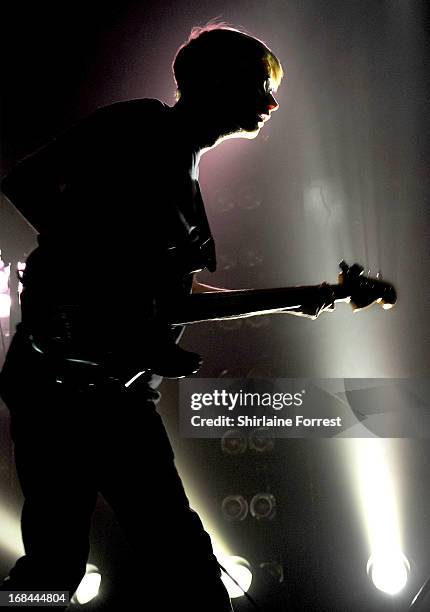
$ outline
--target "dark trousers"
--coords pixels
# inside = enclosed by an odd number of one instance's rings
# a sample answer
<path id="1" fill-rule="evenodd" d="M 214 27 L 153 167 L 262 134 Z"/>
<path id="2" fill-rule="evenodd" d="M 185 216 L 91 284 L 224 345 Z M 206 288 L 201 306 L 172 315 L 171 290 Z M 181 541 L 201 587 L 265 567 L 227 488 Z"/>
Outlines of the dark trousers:
<path id="1" fill-rule="evenodd" d="M 2 588 L 10 590 L 66 590 L 73 594 L 84 574 L 89 550 L 89 529 L 98 491 L 102 494 L 113 510 L 134 551 L 131 563 L 139 568 L 141 600 L 135 610 L 155 609 L 145 602 L 159 600 L 159 609 L 216 612 L 231 611 L 231 604 L 220 578 L 220 573 L 210 540 L 197 514 L 191 509 L 175 466 L 173 452 L 161 419 L 144 390 L 127 390 L 115 384 L 98 385 L 92 388 L 75 388 L 69 382 L 55 383 L 55 374 L 43 357 L 34 351 L 23 334 L 18 331 L 13 340 L 1 376 L 1 393 L 10 410 L 17 471 L 25 500 L 22 515 L 22 535 L 26 555 L 15 564 Z"/>

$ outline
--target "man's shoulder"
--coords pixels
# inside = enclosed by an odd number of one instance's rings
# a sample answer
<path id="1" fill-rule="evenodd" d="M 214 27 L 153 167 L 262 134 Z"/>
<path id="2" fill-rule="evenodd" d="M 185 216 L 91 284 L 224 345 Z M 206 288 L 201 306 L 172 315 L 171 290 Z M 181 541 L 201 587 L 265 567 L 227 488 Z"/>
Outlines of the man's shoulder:
<path id="1" fill-rule="evenodd" d="M 130 118 L 131 120 L 147 118 L 150 122 L 164 114 L 169 107 L 158 99 L 144 98 L 116 102 L 97 108 L 93 114 L 94 117 L 115 119 L 116 117 L 120 120 Z"/>
<path id="2" fill-rule="evenodd" d="M 143 142 L 156 142 L 162 139 L 162 135 L 167 127 L 167 119 L 169 107 L 158 99 L 142 98 L 117 102 L 99 107 L 81 123 L 83 133 L 87 135 L 90 140 L 96 142 L 98 146 L 110 143 L 110 150 L 112 143 L 117 142 L 119 146 L 123 146 L 125 142 L 129 148 L 135 143 L 141 146 Z"/>

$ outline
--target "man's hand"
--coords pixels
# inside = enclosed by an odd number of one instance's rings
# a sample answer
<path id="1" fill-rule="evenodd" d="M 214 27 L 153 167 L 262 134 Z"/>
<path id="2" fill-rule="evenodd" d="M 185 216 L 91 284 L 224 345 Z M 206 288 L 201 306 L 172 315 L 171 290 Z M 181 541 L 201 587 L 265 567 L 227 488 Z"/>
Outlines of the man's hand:
<path id="1" fill-rule="evenodd" d="M 298 316 L 307 317 L 315 321 L 322 312 L 333 312 L 335 309 L 335 303 L 334 296 L 329 284 L 324 282 L 319 285 L 319 291 L 318 298 L 314 303 L 300 306 L 298 310 L 286 310 L 286 312 Z"/>
<path id="2" fill-rule="evenodd" d="M 212 286 L 200 283 L 194 278 L 193 277 L 192 293 L 218 292 L 225 292 L 230 290 L 228 289 L 217 287 Z"/>

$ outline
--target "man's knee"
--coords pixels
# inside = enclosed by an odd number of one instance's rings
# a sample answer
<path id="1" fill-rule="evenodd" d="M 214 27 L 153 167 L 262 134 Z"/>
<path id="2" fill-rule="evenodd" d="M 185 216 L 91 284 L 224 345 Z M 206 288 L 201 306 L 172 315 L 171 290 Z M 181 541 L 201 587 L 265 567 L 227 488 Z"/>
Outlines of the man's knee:
<path id="1" fill-rule="evenodd" d="M 86 560 L 80 559 L 63 561 L 58 559 L 32 559 L 25 555 L 19 559 L 11 570 L 8 577 L 1 583 L 1 591 L 19 590 L 34 591 L 67 591 L 71 597 L 78 587 L 86 571 Z"/>

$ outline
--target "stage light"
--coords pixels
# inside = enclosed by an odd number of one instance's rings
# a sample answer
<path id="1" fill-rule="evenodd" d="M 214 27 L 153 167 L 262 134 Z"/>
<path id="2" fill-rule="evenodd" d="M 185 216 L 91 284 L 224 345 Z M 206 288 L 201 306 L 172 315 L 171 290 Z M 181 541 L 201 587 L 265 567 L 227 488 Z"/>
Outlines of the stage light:
<path id="1" fill-rule="evenodd" d="M 276 515 L 276 498 L 272 494 L 266 493 L 257 493 L 252 499 L 250 505 L 250 512 L 253 517 L 258 520 L 272 520 Z"/>
<path id="2" fill-rule="evenodd" d="M 259 567 L 266 572 L 276 580 L 276 582 L 281 583 L 284 581 L 284 569 L 282 563 L 277 560 L 273 561 L 267 561 L 260 564 Z"/>
<path id="3" fill-rule="evenodd" d="M 221 440 L 221 446 L 222 452 L 232 455 L 237 455 L 242 454 L 246 451 L 247 445 L 247 437 L 238 430 L 228 430 L 223 436 Z"/>
<path id="4" fill-rule="evenodd" d="M 0 544 L 0 548 L 9 555 L 17 558 L 23 555 L 24 553 L 21 536 L 20 519 L 19 512 L 14 513 L 12 510 L 4 506 L 0 506 L 0 523 L 1 527 Z"/>
<path id="5" fill-rule="evenodd" d="M 8 292 L 9 288 L 9 277 L 8 270 L 7 272 L 8 267 L 4 267 L 4 263 L 0 260 L 0 293 L 4 293 Z"/>
<path id="6" fill-rule="evenodd" d="M 231 556 L 227 557 L 219 558 L 221 564 L 234 579 L 236 580 L 240 587 L 224 572 L 222 572 L 222 580 L 229 594 L 230 598 L 236 598 L 241 596 L 250 589 L 252 581 L 252 574 L 249 562 L 244 558 L 237 556 Z"/>
<path id="7" fill-rule="evenodd" d="M 244 497 L 240 495 L 230 495 L 223 499 L 221 507 L 224 518 L 229 521 L 241 521 L 245 519 L 248 513 L 248 503 Z"/>
<path id="8" fill-rule="evenodd" d="M 248 441 L 249 443 L 249 448 L 254 451 L 260 453 L 267 453 L 272 451 L 274 447 L 274 440 L 271 436 L 268 428 L 260 427 L 253 430 L 249 435 Z"/>
<path id="9" fill-rule="evenodd" d="M 388 594 L 394 595 L 401 591 L 407 583 L 408 575 L 410 568 L 410 564 L 404 555 L 396 555 L 386 554 L 388 555 L 371 556 L 367 565 L 367 571 L 371 578 L 376 588 Z"/>
<path id="10" fill-rule="evenodd" d="M 387 453 L 389 443 L 385 440 L 377 439 L 357 439 L 354 446 L 355 452 L 355 466 L 358 483 L 358 490 L 371 553 L 367 567 L 368 573 L 376 588 L 390 594 L 398 593 L 406 584 L 408 578 L 409 564 L 402 550 L 401 535 L 394 482 L 389 463 Z"/>
<path id="11" fill-rule="evenodd" d="M 11 300 L 10 296 L 6 294 L 2 293 L 0 293 L 0 318 L 7 318 L 10 316 Z"/>
<path id="12" fill-rule="evenodd" d="M 97 567 L 91 564 L 87 564 L 86 569 L 86 573 L 81 582 L 72 599 L 72 603 L 85 604 L 94 599 L 98 595 L 101 582 L 101 575 Z"/>

